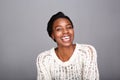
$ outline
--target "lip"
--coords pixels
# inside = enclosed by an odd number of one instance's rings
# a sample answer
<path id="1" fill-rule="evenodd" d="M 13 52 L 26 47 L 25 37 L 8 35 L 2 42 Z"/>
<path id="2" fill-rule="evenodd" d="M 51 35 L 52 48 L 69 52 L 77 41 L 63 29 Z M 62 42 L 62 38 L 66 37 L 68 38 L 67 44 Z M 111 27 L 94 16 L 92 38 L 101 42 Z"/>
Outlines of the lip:
<path id="1" fill-rule="evenodd" d="M 64 36 L 61 38 L 63 42 L 67 42 L 70 41 L 70 36 L 66 35 L 67 36 Z"/>

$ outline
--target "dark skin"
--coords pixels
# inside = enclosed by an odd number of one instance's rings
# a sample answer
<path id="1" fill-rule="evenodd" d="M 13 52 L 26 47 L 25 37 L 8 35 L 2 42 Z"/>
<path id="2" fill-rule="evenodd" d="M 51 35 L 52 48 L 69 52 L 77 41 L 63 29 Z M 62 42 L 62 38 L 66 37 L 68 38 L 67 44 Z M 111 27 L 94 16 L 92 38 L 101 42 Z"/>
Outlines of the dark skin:
<path id="1" fill-rule="evenodd" d="M 65 48 L 56 48 L 56 50 L 55 51 L 58 57 L 61 61 L 65 62 L 69 60 L 73 53 L 75 48 L 75 44 L 74 43 L 71 47 Z"/>
<path id="2" fill-rule="evenodd" d="M 73 44 L 74 36 L 74 30 L 72 25 L 68 19 L 64 18 L 58 18 L 58 19 L 54 21 L 53 25 L 53 29 L 52 38 L 56 40 L 57 46 L 57 48 L 55 50 L 56 54 L 61 61 L 65 62 L 69 60 L 73 53 L 75 48 L 75 44 Z"/>

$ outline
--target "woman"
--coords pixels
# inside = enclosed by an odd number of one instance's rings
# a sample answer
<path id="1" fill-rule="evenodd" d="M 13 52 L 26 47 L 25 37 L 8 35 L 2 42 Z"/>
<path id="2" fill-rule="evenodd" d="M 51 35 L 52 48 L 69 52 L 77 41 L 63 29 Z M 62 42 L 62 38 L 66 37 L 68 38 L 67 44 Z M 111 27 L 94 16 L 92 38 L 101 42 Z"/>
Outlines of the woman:
<path id="1" fill-rule="evenodd" d="M 47 51 L 43 52 L 38 55 L 36 65 L 37 63 L 37 80 L 99 80 L 99 76 L 97 64 L 97 56 L 96 51 L 94 47 L 90 45 L 80 44 L 73 44 L 74 36 L 74 29 L 73 24 L 69 17 L 65 15 L 61 12 L 59 12 L 52 16 L 48 23 L 47 30 L 50 37 L 56 42 L 57 46 L 56 48 L 53 48 Z"/>

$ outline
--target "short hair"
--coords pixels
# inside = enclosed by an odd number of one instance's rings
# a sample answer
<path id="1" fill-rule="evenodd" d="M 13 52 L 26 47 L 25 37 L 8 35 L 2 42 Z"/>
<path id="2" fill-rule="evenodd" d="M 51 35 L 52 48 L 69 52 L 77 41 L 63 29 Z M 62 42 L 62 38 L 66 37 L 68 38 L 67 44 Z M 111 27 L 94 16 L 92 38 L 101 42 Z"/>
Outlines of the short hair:
<path id="1" fill-rule="evenodd" d="M 73 24 L 71 20 L 68 16 L 64 15 L 64 13 L 63 12 L 59 12 L 55 14 L 50 18 L 50 20 L 48 22 L 47 27 L 47 31 L 49 36 L 52 38 L 52 36 L 51 36 L 53 31 L 53 27 L 54 21 L 60 18 L 65 18 L 69 20 L 73 28 Z"/>

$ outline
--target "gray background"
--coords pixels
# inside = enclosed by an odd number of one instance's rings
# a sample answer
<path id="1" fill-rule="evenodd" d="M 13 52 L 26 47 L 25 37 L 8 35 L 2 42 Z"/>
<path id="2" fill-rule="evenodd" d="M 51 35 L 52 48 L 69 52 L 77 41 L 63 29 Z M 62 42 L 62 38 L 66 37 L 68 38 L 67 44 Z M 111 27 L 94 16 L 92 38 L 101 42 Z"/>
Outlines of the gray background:
<path id="1" fill-rule="evenodd" d="M 38 54 L 43 51 L 51 48 L 56 45 L 49 37 L 46 31 L 47 22 L 52 15 L 59 11 L 62 11 L 71 18 L 74 24 L 75 30 L 75 38 L 74 42 L 85 44 L 89 44 L 93 45 L 96 49 L 98 53 L 98 61 L 100 76 L 101 80 L 120 80 L 120 57 L 120 24 L 120 0 L 67 0 L 0 0 L 0 80 L 35 80 L 37 75 L 36 70 L 36 66 L 35 61 Z"/>

